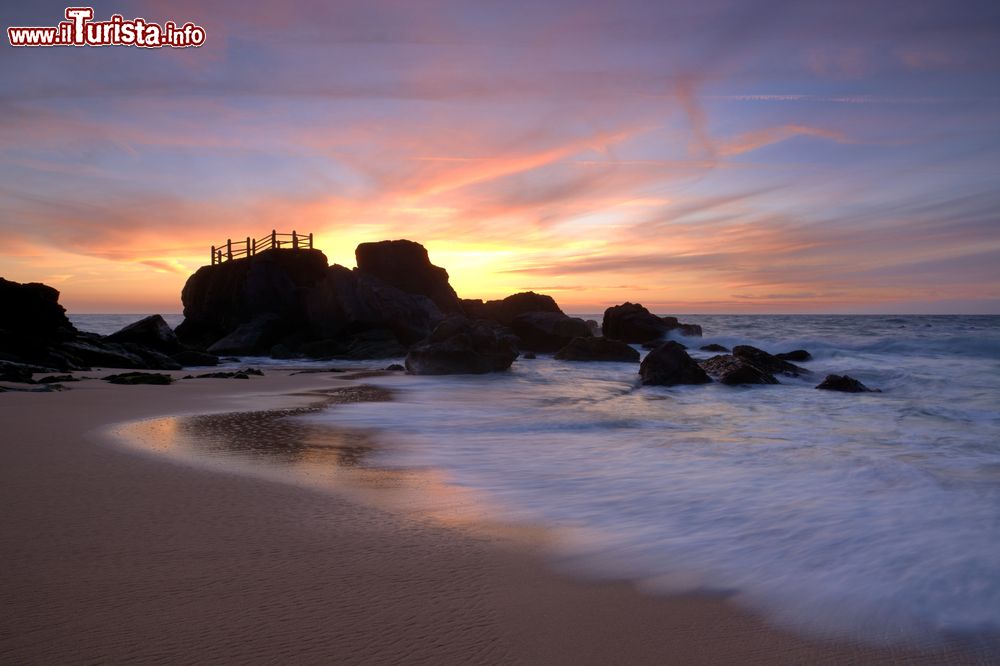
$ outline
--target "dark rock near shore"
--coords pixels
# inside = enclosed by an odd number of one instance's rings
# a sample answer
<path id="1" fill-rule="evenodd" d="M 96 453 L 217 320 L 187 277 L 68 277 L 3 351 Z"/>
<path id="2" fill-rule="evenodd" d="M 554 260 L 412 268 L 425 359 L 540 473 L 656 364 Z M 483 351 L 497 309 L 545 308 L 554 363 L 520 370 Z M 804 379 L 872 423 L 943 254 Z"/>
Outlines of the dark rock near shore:
<path id="1" fill-rule="evenodd" d="M 561 313 L 551 312 L 528 312 L 516 316 L 511 323 L 510 328 L 520 341 L 520 348 L 537 352 L 555 352 L 567 345 L 570 341 L 577 337 L 587 338 L 592 336 L 590 329 L 583 319 L 571 317 Z"/>
<path id="2" fill-rule="evenodd" d="M 486 322 L 482 321 L 472 321 L 461 315 L 450 315 L 439 324 L 428 339 L 411 347 L 404 363 L 408 372 L 419 375 L 470 374 L 481 374 L 507 370 L 518 355 L 514 340 Z"/>
<path id="3" fill-rule="evenodd" d="M 71 375 L 65 374 L 67 375 L 51 375 L 40 378 L 34 382 L 38 384 L 54 384 L 64 382 L 77 382 L 81 380 Z"/>
<path id="4" fill-rule="evenodd" d="M 778 384 L 777 379 L 771 374 L 757 367 L 744 359 L 731 355 L 719 355 L 701 362 L 700 366 L 710 375 L 716 378 L 719 382 L 729 385 L 756 384 Z"/>
<path id="5" fill-rule="evenodd" d="M 732 352 L 734 356 L 751 364 L 764 372 L 772 374 L 783 374 L 794 377 L 803 374 L 810 374 L 809 370 L 795 365 L 757 348 L 749 345 L 739 345 L 734 347 Z"/>
<path id="6" fill-rule="evenodd" d="M 711 383 L 711 379 L 706 373 L 687 353 L 679 344 L 673 341 L 667 341 L 644 358 L 640 366 L 640 374 L 643 385 L 660 385 L 669 386 L 685 384 L 698 384 Z"/>
<path id="7" fill-rule="evenodd" d="M 142 319 L 126 326 L 113 334 L 106 336 L 105 341 L 116 343 L 133 343 L 167 355 L 179 352 L 181 347 L 176 335 L 161 315 L 157 314 Z"/>
<path id="8" fill-rule="evenodd" d="M 817 389 L 834 391 L 855 393 L 868 392 L 882 392 L 878 389 L 873 389 L 868 387 L 858 380 L 846 375 L 828 375 L 820 384 L 815 387 Z"/>
<path id="9" fill-rule="evenodd" d="M 400 364 L 391 364 L 384 369 L 387 371 L 394 372 L 405 371 L 405 366 Z"/>
<path id="10" fill-rule="evenodd" d="M 34 383 L 32 376 L 31 366 L 27 366 L 22 364 L 0 362 L 0 381 L 4 382 L 23 383 L 29 384 Z"/>
<path id="11" fill-rule="evenodd" d="M 301 346 L 300 350 L 302 355 L 308 358 L 319 359 L 350 359 L 354 360 L 396 358 L 400 358 L 406 355 L 408 349 L 400 344 L 392 331 L 381 329 L 371 329 L 348 337 L 332 338 L 306 343 Z"/>
<path id="12" fill-rule="evenodd" d="M 788 352 L 775 354 L 775 357 L 786 361 L 797 362 L 805 362 L 812 359 L 812 355 L 807 351 L 803 349 L 799 349 Z"/>
<path id="13" fill-rule="evenodd" d="M 501 300 L 493 300 L 484 302 L 480 300 L 462 299 L 462 305 L 467 316 L 474 319 L 487 319 L 509 326 L 516 317 L 522 314 L 534 312 L 546 312 L 564 314 L 551 296 L 528 291 L 511 295 Z"/>
<path id="14" fill-rule="evenodd" d="M 602 330 L 605 337 L 621 340 L 628 343 L 640 343 L 662 339 L 668 332 L 676 330 L 683 336 L 702 336 L 702 329 L 698 325 L 680 323 L 676 317 L 658 317 L 640 304 L 627 302 L 623 304 L 609 308 L 604 313 Z"/>
<path id="15" fill-rule="evenodd" d="M 409 294 L 426 296 L 444 313 L 462 313 L 462 307 L 456 294 L 449 282 L 449 277 L 446 269 L 431 264 L 427 251 L 421 244 L 408 240 L 385 241 L 364 243 L 357 246 L 355 253 L 358 270 L 361 274 L 374 277 L 386 284 Z"/>
<path id="16" fill-rule="evenodd" d="M 171 376 L 165 374 L 155 373 L 133 372 L 105 376 L 104 380 L 114 384 L 137 385 L 141 384 L 156 385 L 167 385 L 171 384 L 173 380 Z"/>
<path id="17" fill-rule="evenodd" d="M 631 362 L 638 362 L 641 354 L 624 342 L 601 337 L 577 337 L 555 354 L 554 358 L 558 360 L 573 361 Z"/>
<path id="18" fill-rule="evenodd" d="M 602 330 L 605 337 L 620 340 L 627 343 L 641 343 L 661 338 L 671 329 L 670 323 L 654 315 L 641 305 L 628 302 L 621 305 L 611 307 L 606 310 L 603 317 Z"/>
<path id="19" fill-rule="evenodd" d="M 701 351 L 716 352 L 727 353 L 730 351 L 727 347 L 717 344 L 713 343 L 699 347 Z"/>

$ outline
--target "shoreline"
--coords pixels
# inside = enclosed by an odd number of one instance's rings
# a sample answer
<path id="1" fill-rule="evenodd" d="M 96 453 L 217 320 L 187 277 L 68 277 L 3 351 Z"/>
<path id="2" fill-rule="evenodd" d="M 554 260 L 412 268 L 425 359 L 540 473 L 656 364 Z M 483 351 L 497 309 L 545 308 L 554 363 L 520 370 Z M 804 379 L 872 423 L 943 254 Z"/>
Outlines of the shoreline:
<path id="1" fill-rule="evenodd" d="M 308 392 L 331 388 L 330 377 L 268 368 L 264 378 L 186 382 L 168 387 L 114 386 L 96 381 L 75 382 L 67 392 L 47 394 L 10 393 L 0 398 L 0 412 L 10 434 L 2 452 L 4 517 L 0 555 L 10 565 L 1 576 L 13 611 L 0 627 L 0 656 L 19 662 L 113 660 L 261 660 L 292 657 L 297 661 L 451 661 L 577 663 L 797 663 L 817 661 L 888 663 L 976 663 L 976 656 L 950 646 L 933 652 L 803 638 L 768 626 L 761 619 L 712 596 L 654 597 L 641 594 L 631 583 L 579 581 L 549 571 L 537 549 L 497 547 L 505 538 L 428 524 L 328 492 L 169 460 L 167 456 L 138 455 L 120 445 L 96 444 L 112 426 L 144 419 L 294 408 Z"/>

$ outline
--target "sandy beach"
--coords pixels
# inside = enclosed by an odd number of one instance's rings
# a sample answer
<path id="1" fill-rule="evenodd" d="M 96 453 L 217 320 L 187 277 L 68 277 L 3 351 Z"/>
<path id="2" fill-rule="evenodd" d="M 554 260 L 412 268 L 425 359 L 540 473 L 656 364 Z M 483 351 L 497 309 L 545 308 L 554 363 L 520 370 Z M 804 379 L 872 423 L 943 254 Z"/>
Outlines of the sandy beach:
<path id="1" fill-rule="evenodd" d="M 196 466 L 133 451 L 109 440 L 108 425 L 160 416 L 287 407 L 316 401 L 308 392 L 364 382 L 271 370 L 254 379 L 182 381 L 170 386 L 116 386 L 88 379 L 57 393 L 6 393 L 0 396 L 0 419 L 4 432 L 0 454 L 2 517 L 0 521 L 0 581 L 5 610 L 0 625 L 0 660 L 6 663 L 185 662 L 385 663 L 977 663 L 976 655 L 956 650 L 928 653 L 806 639 L 778 630 L 715 597 L 660 598 L 641 594 L 628 583 L 594 583 L 568 579 L 549 571 L 538 548 L 492 533 L 455 529 L 361 503 L 343 494 Z"/>

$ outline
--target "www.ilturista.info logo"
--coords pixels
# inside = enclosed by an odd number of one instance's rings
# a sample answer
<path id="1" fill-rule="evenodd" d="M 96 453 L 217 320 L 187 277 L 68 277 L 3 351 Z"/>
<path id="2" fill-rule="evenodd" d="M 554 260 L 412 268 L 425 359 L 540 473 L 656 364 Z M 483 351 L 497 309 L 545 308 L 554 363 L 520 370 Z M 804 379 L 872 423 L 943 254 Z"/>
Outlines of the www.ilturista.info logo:
<path id="1" fill-rule="evenodd" d="M 188 22 L 179 27 L 173 20 L 161 25 L 148 22 L 142 18 L 127 20 L 115 13 L 108 21 L 92 21 L 95 11 L 90 7 L 70 7 L 65 10 L 66 21 L 61 21 L 56 27 L 7 27 L 10 45 L 17 47 L 85 46 L 135 46 L 145 48 L 155 48 L 170 47 L 175 48 L 198 47 L 204 44 L 206 37 L 205 28 Z"/>

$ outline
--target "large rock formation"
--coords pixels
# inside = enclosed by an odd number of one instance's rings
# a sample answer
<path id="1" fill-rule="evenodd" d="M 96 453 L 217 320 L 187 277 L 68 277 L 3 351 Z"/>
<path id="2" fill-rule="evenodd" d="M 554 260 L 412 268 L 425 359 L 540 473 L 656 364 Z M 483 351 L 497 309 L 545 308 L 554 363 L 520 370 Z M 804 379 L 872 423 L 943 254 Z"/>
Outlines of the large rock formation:
<path id="1" fill-rule="evenodd" d="M 677 330 L 679 334 L 687 336 L 702 336 L 701 326 L 690 324 L 682 324 L 674 317 L 658 317 L 643 306 L 636 303 L 627 302 L 621 305 L 610 307 L 604 313 L 602 328 L 604 336 L 630 343 L 642 343 L 663 338 L 669 331 Z"/>
<path id="2" fill-rule="evenodd" d="M 267 315 L 274 315 L 288 332 L 301 328 L 305 322 L 303 303 L 305 292 L 323 279 L 327 271 L 327 259 L 321 251 L 312 249 L 277 249 L 266 251 L 252 257 L 202 267 L 189 278 L 182 291 L 185 320 L 175 330 L 182 343 L 200 349 L 206 349 L 241 326 Z"/>
<path id="3" fill-rule="evenodd" d="M 655 350 L 649 352 L 640 365 L 640 372 L 641 380 L 644 385 L 660 385 L 669 386 L 685 384 L 696 384 L 711 383 L 711 379 L 701 367 L 688 355 L 683 346 L 674 341 L 667 341 Z"/>
<path id="4" fill-rule="evenodd" d="M 503 334 L 502 329 L 482 320 L 473 322 L 461 315 L 451 315 L 438 325 L 428 339 L 413 346 L 406 357 L 405 366 L 408 372 L 419 375 L 478 374 L 507 370 L 518 355 L 514 340 Z"/>
<path id="5" fill-rule="evenodd" d="M 387 351 L 405 353 L 405 348 L 427 337 L 447 312 L 461 312 L 461 306 L 444 269 L 431 264 L 424 247 L 411 241 L 400 240 L 361 244 L 357 249 L 358 268 L 353 270 L 338 265 L 328 266 L 324 253 L 311 249 L 271 250 L 249 257 L 201 268 L 189 279 L 182 292 L 185 320 L 176 331 L 182 343 L 219 354 L 275 354 L 287 358 L 300 356 L 357 358 L 368 350 L 376 357 L 385 357 Z"/>
<path id="6" fill-rule="evenodd" d="M 426 250 L 421 244 L 408 240 L 395 240 L 359 244 L 355 252 L 358 270 L 361 274 L 371 276 L 406 293 L 425 296 L 431 299 L 443 313 L 461 313 L 462 309 L 458 297 L 449 282 L 449 276 L 445 269 L 431 264 Z"/>

